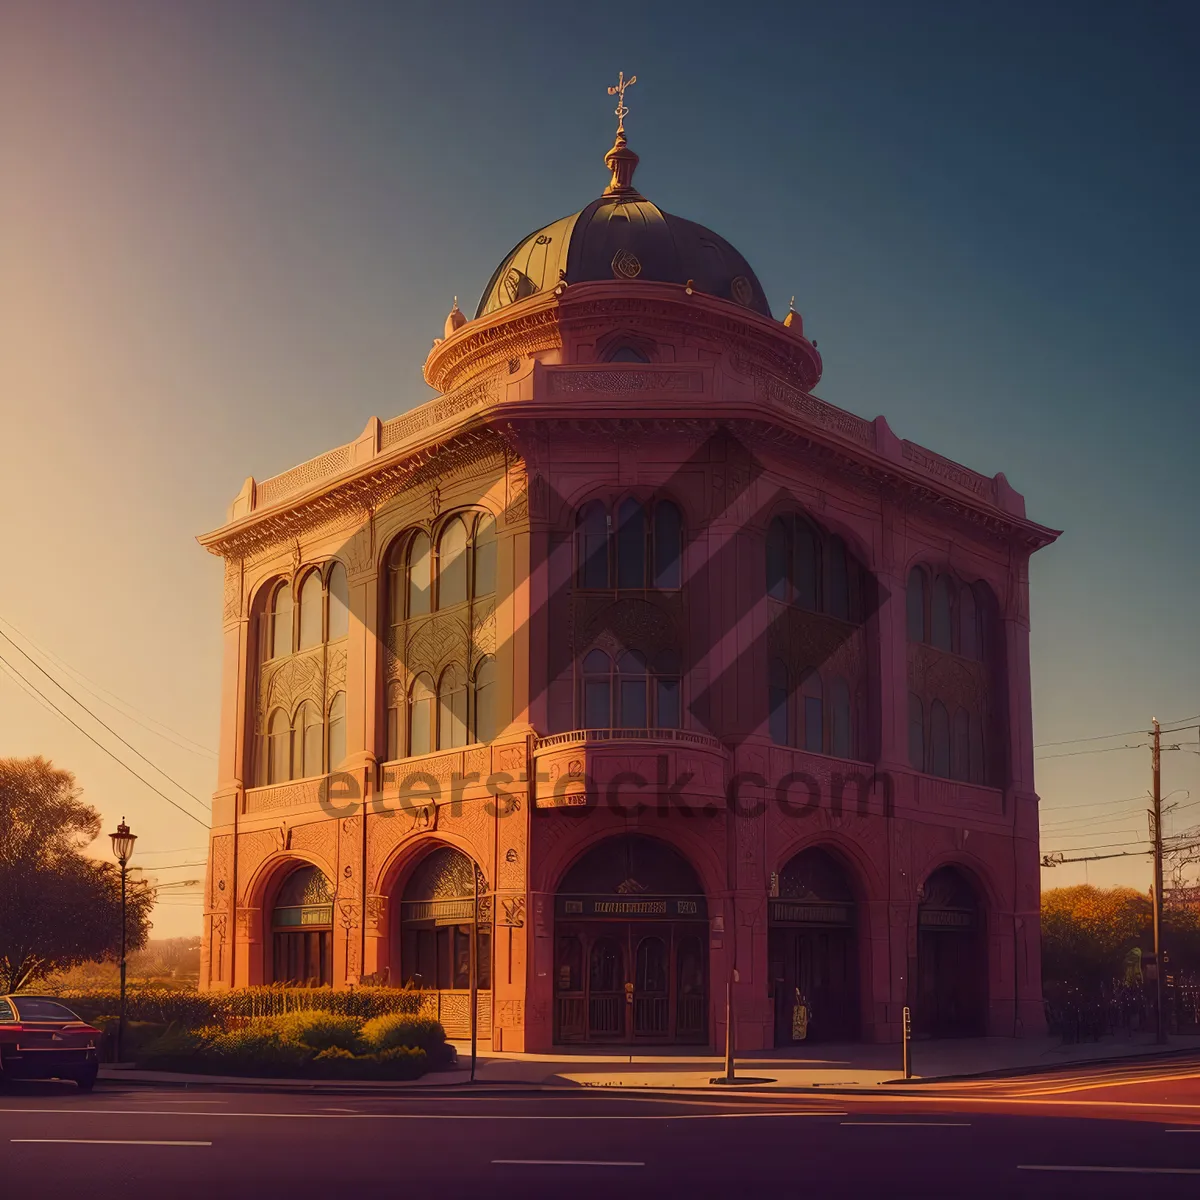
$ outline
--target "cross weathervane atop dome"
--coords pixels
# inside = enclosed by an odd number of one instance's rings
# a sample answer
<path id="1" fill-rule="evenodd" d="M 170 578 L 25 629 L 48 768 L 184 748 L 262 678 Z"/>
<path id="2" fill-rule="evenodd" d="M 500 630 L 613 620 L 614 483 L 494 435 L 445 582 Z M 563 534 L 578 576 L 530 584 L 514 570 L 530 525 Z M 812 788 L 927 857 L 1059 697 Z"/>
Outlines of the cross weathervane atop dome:
<path id="1" fill-rule="evenodd" d="M 614 145 L 605 158 L 605 163 L 612 173 L 612 177 L 604 193 L 605 196 L 640 198 L 632 185 L 632 178 L 639 161 L 638 155 L 628 148 L 623 122 L 629 111 L 624 102 L 625 90 L 637 82 L 636 74 L 627 80 L 621 70 L 617 85 L 608 87 L 608 94 L 618 96 L 618 105 L 614 111 L 619 120 Z"/>

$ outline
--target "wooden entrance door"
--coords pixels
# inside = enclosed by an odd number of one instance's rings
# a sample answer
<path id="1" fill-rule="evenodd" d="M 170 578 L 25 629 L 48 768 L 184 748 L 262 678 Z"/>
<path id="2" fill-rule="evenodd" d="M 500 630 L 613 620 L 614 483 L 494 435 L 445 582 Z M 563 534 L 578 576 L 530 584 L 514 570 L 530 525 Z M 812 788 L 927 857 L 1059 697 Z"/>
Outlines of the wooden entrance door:
<path id="1" fill-rule="evenodd" d="M 958 930 L 923 929 L 919 932 L 917 999 L 915 1014 L 916 1033 L 931 1037 L 967 1037 L 982 1035 L 983 1025 L 980 946 L 974 929 Z"/>
<path id="2" fill-rule="evenodd" d="M 835 1041 L 856 1039 L 859 1032 L 859 1003 L 855 937 L 852 928 L 776 927 L 770 933 L 776 1008 L 776 1047 L 793 1045 L 793 1012 L 798 996 L 807 1004 L 810 1013 L 805 1041 Z"/>

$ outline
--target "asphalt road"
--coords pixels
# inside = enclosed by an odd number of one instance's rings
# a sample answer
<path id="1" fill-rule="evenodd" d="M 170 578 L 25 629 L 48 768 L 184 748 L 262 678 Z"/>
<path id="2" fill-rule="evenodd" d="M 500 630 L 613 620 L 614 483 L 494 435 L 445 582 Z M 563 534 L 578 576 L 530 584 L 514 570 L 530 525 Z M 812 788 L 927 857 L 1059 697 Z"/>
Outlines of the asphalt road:
<path id="1" fill-rule="evenodd" d="M 480 1196 L 495 1197 L 739 1197 L 765 1187 L 789 1197 L 1141 1197 L 1200 1195 L 1200 1063 L 1093 1069 L 1072 1074 L 926 1088 L 911 1094 L 745 1096 L 707 1093 L 665 1097 L 592 1091 L 439 1097 L 168 1088 L 109 1084 L 86 1096 L 63 1084 L 13 1084 L 0 1094 L 0 1175 L 5 1196 L 127 1198 L 160 1191 L 175 1200 L 256 1198 Z"/>

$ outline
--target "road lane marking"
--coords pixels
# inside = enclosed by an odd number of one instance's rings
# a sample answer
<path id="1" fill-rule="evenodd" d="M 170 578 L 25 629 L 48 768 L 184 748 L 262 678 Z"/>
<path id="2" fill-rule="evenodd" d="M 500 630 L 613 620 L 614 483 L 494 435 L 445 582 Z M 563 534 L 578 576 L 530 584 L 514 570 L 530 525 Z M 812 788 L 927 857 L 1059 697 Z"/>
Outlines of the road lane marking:
<path id="1" fill-rule="evenodd" d="M 1017 1170 L 1052 1172 L 1085 1173 L 1150 1174 L 1192 1175 L 1200 1175 L 1200 1168 L 1148 1167 L 1126 1166 L 1063 1165 L 1018 1165 Z"/>
<path id="2" fill-rule="evenodd" d="M 1200 1127 L 1190 1127 L 1186 1128 L 1168 1128 L 1164 1130 L 1165 1133 L 1172 1134 L 1185 1134 L 1200 1133 Z"/>
<path id="3" fill-rule="evenodd" d="M 507 1159 L 503 1160 L 492 1160 L 492 1165 L 526 1165 L 549 1166 L 578 1166 L 601 1167 L 644 1167 L 646 1162 L 632 1161 L 576 1160 L 556 1160 Z"/>
<path id="4" fill-rule="evenodd" d="M 231 1118 L 343 1120 L 436 1120 L 459 1121 L 624 1121 L 632 1122 L 801 1117 L 836 1117 L 850 1115 L 844 1111 L 810 1110 L 751 1112 L 653 1114 L 578 1114 L 507 1114 L 393 1113 L 267 1112 L 158 1111 L 141 1109 L 123 1110 L 92 1108 L 17 1108 L 0 1106 L 0 1113 L 58 1115 L 74 1117 L 84 1115 L 188 1116 L 212 1118 Z"/>
<path id="5" fill-rule="evenodd" d="M 1024 1091 L 1013 1093 L 1019 1096 L 1031 1096 L 1061 1094 L 1083 1091 L 1097 1090 L 1127 1086 L 1137 1086 L 1155 1083 L 1200 1079 L 1200 1073 L 1190 1072 L 1144 1076 L 1140 1075 L 1122 1076 L 1108 1076 L 1085 1082 L 1086 1077 L 1078 1076 L 1072 1081 L 1064 1081 L 1057 1085 L 1048 1087 L 1039 1087 Z"/>
<path id="6" fill-rule="evenodd" d="M 901 1128 L 910 1127 L 971 1127 L 971 1123 L 965 1122 L 933 1122 L 896 1120 L 897 1121 L 842 1121 L 839 1125 L 846 1126 Z"/>
<path id="7" fill-rule="evenodd" d="M 11 1143 L 63 1144 L 110 1145 L 184 1146 L 212 1146 L 212 1141 L 155 1140 L 56 1138 L 10 1138 Z"/>

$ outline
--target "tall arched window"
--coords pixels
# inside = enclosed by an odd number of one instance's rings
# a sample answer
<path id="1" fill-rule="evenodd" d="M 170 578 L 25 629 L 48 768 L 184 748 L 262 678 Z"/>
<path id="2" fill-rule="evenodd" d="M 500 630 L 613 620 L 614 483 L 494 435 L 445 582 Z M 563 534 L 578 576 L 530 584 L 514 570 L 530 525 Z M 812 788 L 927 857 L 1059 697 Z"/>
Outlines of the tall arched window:
<path id="1" fill-rule="evenodd" d="M 299 647 L 301 651 L 320 645 L 323 639 L 323 587 L 319 571 L 312 570 L 305 577 L 300 590 L 299 601 L 300 608 L 299 625 Z"/>
<path id="2" fill-rule="evenodd" d="M 496 703 L 497 695 L 496 670 L 495 659 L 485 658 L 479 664 L 476 670 L 474 692 L 474 736 L 472 740 L 476 742 L 489 742 L 496 736 L 497 728 Z"/>
<path id="3" fill-rule="evenodd" d="M 413 538 L 409 548 L 407 568 L 408 580 L 408 605 L 407 616 L 411 617 L 429 613 L 431 605 L 432 558 L 430 540 L 424 532 L 418 532 Z"/>
<path id="4" fill-rule="evenodd" d="M 919 697 L 910 691 L 908 700 L 909 716 L 909 760 L 912 767 L 919 771 L 925 771 L 925 730 L 923 705 Z"/>
<path id="5" fill-rule="evenodd" d="M 585 505 L 578 511 L 576 524 L 579 586 L 588 589 L 604 589 L 609 588 L 608 515 L 603 502 L 596 500 Z"/>
<path id="6" fill-rule="evenodd" d="M 273 784 L 284 782 L 291 778 L 291 727 L 284 709 L 276 709 L 271 715 L 268 728 L 267 761 L 266 783 Z"/>
<path id="7" fill-rule="evenodd" d="M 851 614 L 850 577 L 845 542 L 835 534 L 829 540 L 829 613 L 834 616 L 843 620 L 850 620 Z"/>
<path id="8" fill-rule="evenodd" d="M 803 700 L 803 747 L 807 752 L 824 753 L 824 705 L 821 679 L 815 669 L 809 668 L 802 675 L 801 692 Z"/>
<path id="9" fill-rule="evenodd" d="M 335 562 L 330 570 L 328 578 L 328 640 L 333 641 L 347 636 L 349 621 L 349 604 L 348 579 L 345 567 L 339 562 Z"/>
<path id="10" fill-rule="evenodd" d="M 906 596 L 907 618 L 907 635 L 910 642 L 918 643 L 926 641 L 925 611 L 926 607 L 926 573 L 919 567 L 914 567 L 909 573 Z"/>
<path id="11" fill-rule="evenodd" d="M 782 660 L 772 659 L 769 666 L 769 728 L 772 741 L 780 745 L 788 745 L 790 740 L 789 697 L 788 671 Z"/>
<path id="12" fill-rule="evenodd" d="M 644 588 L 646 581 L 646 554 L 647 526 L 645 510 L 636 499 L 627 498 L 619 505 L 616 541 L 617 588 Z"/>
<path id="13" fill-rule="evenodd" d="M 607 728 L 612 724 L 611 713 L 611 661 L 603 650 L 592 650 L 585 657 L 582 664 L 583 684 L 583 727 L 588 728 Z"/>
<path id="14" fill-rule="evenodd" d="M 438 608 L 445 608 L 464 602 L 467 597 L 467 537 L 466 528 L 461 518 L 455 517 L 449 521 L 442 531 L 438 543 Z"/>
<path id="15" fill-rule="evenodd" d="M 443 671 L 439 684 L 438 697 L 438 731 L 437 738 L 439 750 L 458 748 L 467 744 L 467 694 L 465 677 L 460 667 L 452 664 Z"/>
<path id="16" fill-rule="evenodd" d="M 968 713 L 964 707 L 958 707 L 954 715 L 952 731 L 951 776 L 956 779 L 966 781 L 970 779 L 970 721 Z"/>
<path id="17" fill-rule="evenodd" d="M 403 757 L 403 689 L 400 683 L 394 682 L 389 685 L 386 696 L 387 712 L 387 761 L 394 761 Z"/>
<path id="18" fill-rule="evenodd" d="M 410 694 L 408 752 L 409 756 L 423 755 L 432 752 L 435 723 L 434 705 L 435 699 L 432 678 L 426 674 L 420 674 L 414 681 Z"/>
<path id="19" fill-rule="evenodd" d="M 963 657 L 975 660 L 981 658 L 977 607 L 973 590 L 970 586 L 965 586 L 960 591 L 959 600 L 960 652 Z"/>
<path id="20" fill-rule="evenodd" d="M 394 540 L 389 551 L 387 560 L 388 604 L 389 623 L 394 627 L 404 623 L 407 587 L 407 554 L 403 537 Z"/>
<path id="21" fill-rule="evenodd" d="M 776 517 L 771 522 L 768 528 L 766 543 L 767 577 L 767 592 L 770 597 L 785 602 L 790 599 L 789 576 L 789 556 L 790 542 L 787 522 L 781 517 Z"/>
<path id="22" fill-rule="evenodd" d="M 936 648 L 946 651 L 953 651 L 953 613 L 952 594 L 954 586 L 949 576 L 941 574 L 936 577 L 932 596 L 930 641 Z"/>
<path id="23" fill-rule="evenodd" d="M 942 778 L 950 778 L 951 743 L 949 721 L 947 710 L 940 700 L 934 700 L 930 706 L 930 732 L 929 773 Z"/>
<path id="24" fill-rule="evenodd" d="M 618 725 L 623 728 L 645 728 L 648 724 L 647 699 L 647 664 L 644 656 L 636 651 L 625 651 L 619 656 L 617 664 L 620 685 Z"/>
<path id="25" fill-rule="evenodd" d="M 494 517 L 488 512 L 479 517 L 475 527 L 474 546 L 474 596 L 483 597 L 493 595 L 496 589 L 496 529 Z"/>
<path id="26" fill-rule="evenodd" d="M 272 658 L 286 657 L 292 653 L 293 641 L 293 604 L 291 588 L 287 583 L 281 583 L 271 598 L 271 628 L 270 641 Z"/>
<path id="27" fill-rule="evenodd" d="M 793 534 L 794 557 L 793 580 L 796 604 L 810 611 L 819 611 L 821 607 L 820 546 L 814 531 L 806 522 L 797 520 Z"/>
<path id="28" fill-rule="evenodd" d="M 677 729 L 681 727 L 681 678 L 679 656 L 671 649 L 660 654 L 654 664 L 655 709 L 654 720 L 655 727 L 660 728 Z"/>
<path id="29" fill-rule="evenodd" d="M 852 716 L 852 708 L 849 688 L 844 678 L 838 677 L 833 680 L 830 689 L 831 744 L 830 754 L 840 758 L 849 759 L 853 757 Z"/>
<path id="30" fill-rule="evenodd" d="M 676 505 L 669 501 L 660 501 L 654 507 L 653 522 L 654 587 L 662 589 L 674 589 L 681 587 L 682 527 L 682 515 Z"/>
<path id="31" fill-rule="evenodd" d="M 346 693 L 339 691 L 334 696 L 329 707 L 327 731 L 328 754 L 327 759 L 327 770 L 332 771 L 338 769 L 346 759 Z"/>
<path id="32" fill-rule="evenodd" d="M 323 727 L 320 710 L 310 701 L 306 701 L 298 708 L 293 723 L 292 756 L 293 774 L 300 779 L 321 775 L 322 771 Z"/>
<path id="33" fill-rule="evenodd" d="M 982 720 L 978 714 L 972 714 L 970 718 L 969 737 L 969 746 L 970 768 L 969 778 L 972 783 L 983 784 L 988 781 L 985 759 L 985 747 Z"/>
<path id="34" fill-rule="evenodd" d="M 271 914 L 272 946 L 272 979 L 275 983 L 306 987 L 327 986 L 332 983 L 332 934 L 333 892 L 328 880 L 317 867 L 301 866 L 292 871 L 279 890 Z"/>

